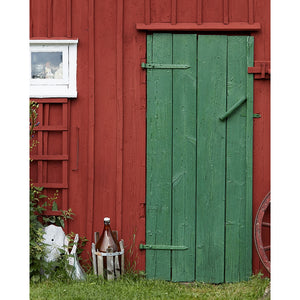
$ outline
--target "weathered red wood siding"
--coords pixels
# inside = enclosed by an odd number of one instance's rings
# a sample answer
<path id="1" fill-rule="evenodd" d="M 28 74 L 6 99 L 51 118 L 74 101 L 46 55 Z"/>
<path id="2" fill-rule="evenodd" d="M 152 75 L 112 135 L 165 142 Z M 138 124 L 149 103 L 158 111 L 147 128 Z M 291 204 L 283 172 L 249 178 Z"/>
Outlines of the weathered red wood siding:
<path id="1" fill-rule="evenodd" d="M 152 30 L 220 32 L 234 34 L 252 34 L 255 39 L 255 61 L 270 61 L 270 1 L 250 0 L 194 0 L 190 1 L 178 0 L 121 0 L 117 1 L 73 0 L 30 0 L 30 38 L 78 38 L 77 82 L 78 88 L 78 98 L 68 100 L 68 154 L 67 167 L 68 189 L 60 189 L 63 203 L 77 214 L 67 230 L 74 231 L 93 240 L 93 232 L 101 230 L 103 217 L 109 215 L 112 220 L 112 225 L 124 239 L 127 249 L 134 243 L 134 251 L 130 261 L 136 261 L 138 269 L 145 269 L 145 255 L 143 251 L 138 250 L 138 245 L 145 240 L 145 224 L 144 205 L 145 201 L 146 97 L 145 72 L 139 67 L 146 54 L 146 32 L 135 28 Z M 254 113 L 260 113 L 262 117 L 254 120 L 254 162 L 253 185 L 253 219 L 259 205 L 270 188 L 270 83 L 268 79 L 254 80 Z M 253 246 L 253 272 L 263 268 Z M 62 148 L 63 142 L 53 134 L 46 142 Z M 39 166 L 41 162 L 35 161 L 31 171 L 33 178 L 41 176 Z M 53 167 L 49 179 L 55 175 L 57 168 Z"/>

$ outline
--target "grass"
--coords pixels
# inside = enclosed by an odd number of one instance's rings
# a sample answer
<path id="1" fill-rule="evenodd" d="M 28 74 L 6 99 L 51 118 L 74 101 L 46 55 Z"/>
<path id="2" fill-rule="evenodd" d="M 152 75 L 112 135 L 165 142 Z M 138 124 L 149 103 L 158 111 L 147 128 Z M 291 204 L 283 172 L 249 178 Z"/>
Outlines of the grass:
<path id="1" fill-rule="evenodd" d="M 32 283 L 30 287 L 30 299 L 34 300 L 43 299 L 51 300 L 64 299 L 80 300 L 87 299 L 106 299 L 110 300 L 117 299 L 176 299 L 232 299 L 242 300 L 247 299 L 261 299 L 267 286 L 270 282 L 268 278 L 263 278 L 259 275 L 253 276 L 248 282 L 230 283 L 217 285 L 200 283 L 183 284 L 157 280 L 149 280 L 137 275 L 132 274 L 130 275 L 124 275 L 121 279 L 114 281 L 106 281 L 93 275 L 87 275 L 86 281 L 66 281 L 56 280 L 46 281 L 39 283 Z"/>

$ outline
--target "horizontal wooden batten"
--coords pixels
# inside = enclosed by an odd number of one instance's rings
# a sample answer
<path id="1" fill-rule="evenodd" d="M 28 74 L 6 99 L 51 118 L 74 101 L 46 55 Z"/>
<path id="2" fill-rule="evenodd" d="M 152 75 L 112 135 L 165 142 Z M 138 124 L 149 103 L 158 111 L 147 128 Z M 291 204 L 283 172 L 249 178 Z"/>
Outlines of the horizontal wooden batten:
<path id="1" fill-rule="evenodd" d="M 68 131 L 68 128 L 63 126 L 38 126 L 34 128 L 34 131 Z"/>
<path id="2" fill-rule="evenodd" d="M 43 183 L 32 183 L 34 186 L 46 188 L 61 189 L 68 189 L 68 184 L 58 183 L 49 183 L 45 182 Z"/>
<path id="3" fill-rule="evenodd" d="M 68 155 L 31 155 L 31 157 L 30 158 L 34 160 L 45 160 L 50 161 L 48 160 L 57 161 L 64 161 L 69 159 Z"/>
<path id="4" fill-rule="evenodd" d="M 30 39 L 30 43 L 33 44 L 49 44 L 47 43 L 53 44 L 53 41 L 56 41 L 57 44 L 77 44 L 78 42 L 78 38 L 74 38 L 58 37 L 34 37 Z"/>
<path id="5" fill-rule="evenodd" d="M 35 102 L 39 104 L 40 103 L 50 104 L 51 103 L 67 103 L 68 101 L 68 99 L 66 98 L 61 98 L 47 99 L 49 98 L 45 99 L 41 99 L 31 98 L 31 101 Z"/>
<path id="6" fill-rule="evenodd" d="M 235 22 L 227 24 L 219 23 L 205 23 L 201 24 L 193 23 L 178 23 L 173 25 L 170 23 L 153 23 L 149 24 L 137 23 L 136 28 L 137 30 L 158 31 L 257 31 L 261 29 L 260 23 L 255 23 L 251 24 L 244 22 Z"/>

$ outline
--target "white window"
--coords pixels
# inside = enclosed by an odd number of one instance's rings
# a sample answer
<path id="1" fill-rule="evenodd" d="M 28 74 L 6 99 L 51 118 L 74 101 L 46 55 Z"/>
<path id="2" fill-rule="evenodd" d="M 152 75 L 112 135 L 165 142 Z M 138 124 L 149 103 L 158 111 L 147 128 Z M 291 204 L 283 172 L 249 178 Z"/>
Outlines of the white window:
<path id="1" fill-rule="evenodd" d="M 30 66 L 31 64 L 30 73 L 30 97 L 37 98 L 65 97 L 72 98 L 77 97 L 76 70 L 77 72 L 77 46 L 78 40 L 30 40 Z"/>

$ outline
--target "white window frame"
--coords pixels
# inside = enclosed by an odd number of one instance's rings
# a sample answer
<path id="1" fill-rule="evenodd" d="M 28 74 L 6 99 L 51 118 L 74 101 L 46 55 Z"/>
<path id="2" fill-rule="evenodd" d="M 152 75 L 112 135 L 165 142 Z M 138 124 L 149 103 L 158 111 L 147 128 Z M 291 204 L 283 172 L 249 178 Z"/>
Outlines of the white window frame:
<path id="1" fill-rule="evenodd" d="M 71 98 L 77 98 L 77 85 L 76 81 L 77 75 L 77 48 L 78 40 L 31 40 L 30 43 L 30 98 L 60 98 L 64 97 Z M 63 79 L 35 79 L 31 78 L 31 52 L 62 52 L 63 58 Z"/>

